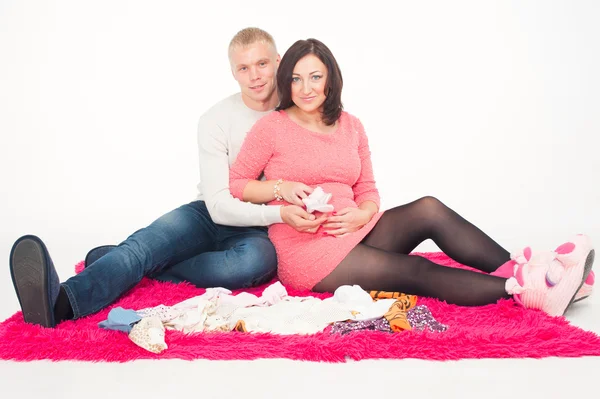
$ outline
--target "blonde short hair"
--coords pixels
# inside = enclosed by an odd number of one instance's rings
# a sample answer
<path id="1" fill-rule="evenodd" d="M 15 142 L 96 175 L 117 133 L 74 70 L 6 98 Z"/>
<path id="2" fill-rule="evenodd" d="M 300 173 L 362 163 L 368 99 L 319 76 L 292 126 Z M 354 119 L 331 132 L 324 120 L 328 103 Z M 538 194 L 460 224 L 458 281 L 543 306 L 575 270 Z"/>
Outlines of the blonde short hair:
<path id="1" fill-rule="evenodd" d="M 259 28 L 254 27 L 250 27 L 241 30 L 234 36 L 230 42 L 228 50 L 228 54 L 230 59 L 233 51 L 237 48 L 241 47 L 245 47 L 255 43 L 261 43 L 268 44 L 272 46 L 276 54 L 277 52 L 275 42 L 272 36 L 267 32 Z"/>

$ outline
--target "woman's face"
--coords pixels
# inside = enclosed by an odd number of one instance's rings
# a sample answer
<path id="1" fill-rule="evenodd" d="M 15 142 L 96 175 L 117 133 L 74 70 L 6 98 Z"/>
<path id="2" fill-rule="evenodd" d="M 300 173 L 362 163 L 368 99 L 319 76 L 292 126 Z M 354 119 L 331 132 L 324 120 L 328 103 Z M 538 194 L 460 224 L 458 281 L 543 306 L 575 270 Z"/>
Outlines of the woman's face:
<path id="1" fill-rule="evenodd" d="M 313 54 L 309 54 L 299 60 L 294 68 L 291 86 L 291 96 L 294 103 L 299 109 L 307 113 L 321 112 L 322 106 L 326 99 L 325 93 L 327 78 L 327 69 L 320 59 Z"/>

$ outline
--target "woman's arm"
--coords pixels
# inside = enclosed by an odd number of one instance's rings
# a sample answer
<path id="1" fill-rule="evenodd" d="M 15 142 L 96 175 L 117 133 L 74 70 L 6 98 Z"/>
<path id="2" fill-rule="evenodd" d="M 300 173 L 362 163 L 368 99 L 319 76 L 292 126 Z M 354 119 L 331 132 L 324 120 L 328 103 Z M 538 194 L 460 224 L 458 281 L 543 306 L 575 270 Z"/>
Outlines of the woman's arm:
<path id="1" fill-rule="evenodd" d="M 201 181 L 201 189 L 206 205 L 211 217 L 215 223 L 232 226 L 267 226 L 274 223 L 282 223 L 281 205 L 263 206 L 242 201 L 230 195 L 229 182 L 228 141 L 225 134 L 211 116 L 202 115 L 198 127 L 199 162 Z"/>
<path id="2" fill-rule="evenodd" d="M 273 180 L 267 180 L 263 181 L 255 180 L 251 180 L 247 182 L 247 183 L 243 192 L 243 200 L 249 202 L 257 204 L 262 203 L 266 203 L 275 200 L 274 189 L 277 181 Z"/>
<path id="3" fill-rule="evenodd" d="M 367 138 L 362 125 L 358 119 L 354 118 L 353 123 L 359 136 L 359 146 L 358 150 L 361 162 L 361 173 L 352 188 L 354 193 L 355 201 L 359 207 L 348 207 L 333 213 L 323 226 L 328 234 L 336 236 L 341 236 L 358 230 L 368 223 L 379 210 L 380 198 L 375 183 Z"/>
<path id="4" fill-rule="evenodd" d="M 266 202 L 274 199 L 274 181 L 263 182 L 255 181 L 268 164 L 274 152 L 275 146 L 275 125 L 270 124 L 267 116 L 257 122 L 246 136 L 236 160 L 230 169 L 229 178 L 229 188 L 232 195 L 237 198 L 246 201 Z M 297 206 L 281 206 L 280 213 L 282 221 L 298 231 L 308 232 L 322 224 L 326 218 L 316 218 Z M 305 185 L 296 182 L 292 187 L 300 187 Z"/>
<path id="5" fill-rule="evenodd" d="M 260 181 L 256 180 L 267 165 L 274 152 L 275 146 L 275 127 L 280 125 L 269 123 L 268 115 L 256 123 L 246 137 L 237 158 L 230 170 L 230 191 L 233 196 L 248 202 L 259 204 L 267 203 L 276 199 L 276 193 L 282 197 L 286 202 L 303 207 L 302 198 L 306 198 L 308 194 L 312 193 L 313 189 L 303 183 L 288 181 L 279 182 L 275 180 Z"/>
<path id="6" fill-rule="evenodd" d="M 275 139 L 272 126 L 268 122 L 269 115 L 257 121 L 246 136 L 239 153 L 229 172 L 229 186 L 231 194 L 235 197 L 245 201 L 256 203 L 263 203 L 271 201 L 275 198 L 273 190 L 276 181 L 265 181 L 261 182 L 256 180 L 267 165 L 273 154 L 275 147 Z"/>
<path id="7" fill-rule="evenodd" d="M 255 180 L 250 180 L 247 184 L 243 194 L 244 196 L 244 201 L 248 201 L 254 203 L 265 203 L 276 199 L 275 194 L 276 190 L 280 197 L 285 201 L 291 204 L 297 205 L 301 207 L 305 206 L 302 199 L 307 197 L 313 190 L 312 188 L 302 183 L 289 181 L 283 181 L 279 182 L 274 180 L 261 181 Z"/>
<path id="8" fill-rule="evenodd" d="M 363 210 L 368 213 L 369 217 L 368 216 L 368 221 L 370 221 L 373 216 L 377 213 L 379 208 L 377 204 L 374 202 L 370 200 L 365 200 L 367 201 L 363 201 L 359 206 L 359 209 Z"/>
<path id="9" fill-rule="evenodd" d="M 376 185 L 373 170 L 370 151 L 367 137 L 362 123 L 355 117 L 355 124 L 359 137 L 359 146 L 358 151 L 361 162 L 361 172 L 358 179 L 352 188 L 355 196 L 355 201 L 361 209 L 373 211 L 373 215 L 378 212 L 380 205 L 380 197 Z"/>

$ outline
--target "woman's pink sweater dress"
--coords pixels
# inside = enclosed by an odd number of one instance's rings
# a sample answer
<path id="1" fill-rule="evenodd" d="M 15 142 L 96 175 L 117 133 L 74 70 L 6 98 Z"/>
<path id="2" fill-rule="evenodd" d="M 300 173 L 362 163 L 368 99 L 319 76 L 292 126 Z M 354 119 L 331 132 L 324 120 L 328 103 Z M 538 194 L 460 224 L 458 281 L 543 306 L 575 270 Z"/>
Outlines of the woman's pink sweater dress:
<path id="1" fill-rule="evenodd" d="M 271 113 L 258 120 L 246 137 L 238 156 L 230 171 L 230 189 L 233 196 L 242 199 L 244 189 L 248 182 L 257 178 L 263 170 L 267 179 L 301 182 L 314 188 L 319 186 L 332 195 L 330 202 L 338 211 L 346 207 L 355 207 L 368 200 L 380 204 L 379 194 L 375 185 L 368 141 L 362 125 L 356 117 L 344 112 L 338 121 L 338 128 L 333 133 L 327 134 L 313 132 L 294 123 L 284 111 Z M 275 247 L 278 257 L 278 275 L 283 284 L 295 289 L 311 289 L 334 270 L 348 254 L 373 228 L 381 216 L 379 211 L 370 222 L 359 230 L 343 237 L 321 235 L 322 228 L 316 234 L 299 232 L 283 222 L 269 226 L 269 236 Z M 281 201 L 271 201 L 270 205 L 286 205 Z"/>

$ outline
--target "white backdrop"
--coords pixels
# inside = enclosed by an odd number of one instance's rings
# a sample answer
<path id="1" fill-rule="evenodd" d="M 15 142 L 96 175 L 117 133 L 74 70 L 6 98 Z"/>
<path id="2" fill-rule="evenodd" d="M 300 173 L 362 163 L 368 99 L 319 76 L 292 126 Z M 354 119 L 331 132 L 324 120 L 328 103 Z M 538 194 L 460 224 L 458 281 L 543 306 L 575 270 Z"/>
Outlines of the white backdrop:
<path id="1" fill-rule="evenodd" d="M 484 2 L 480 1 L 300 2 L 264 1 L 227 1 L 204 6 L 201 1 L 0 1 L 0 255 L 0 291 L 8 301 L 0 316 L 7 316 L 17 307 L 8 272 L 8 254 L 13 241 L 23 234 L 37 234 L 46 241 L 63 279 L 71 275 L 73 266 L 92 246 L 118 242 L 172 208 L 194 199 L 198 180 L 196 129 L 198 118 L 209 106 L 238 89 L 227 64 L 227 44 L 238 29 L 258 25 L 275 36 L 281 55 L 295 40 L 316 37 L 327 44 L 339 61 L 345 81 L 343 99 L 346 110 L 360 117 L 369 135 L 376 175 L 384 210 L 428 194 L 436 196 L 510 249 L 528 244 L 544 248 L 560 244 L 573 233 L 586 232 L 600 244 L 599 154 L 596 145 L 600 131 L 600 4 L 594 1 Z M 421 250 L 437 249 L 428 242 Z"/>

